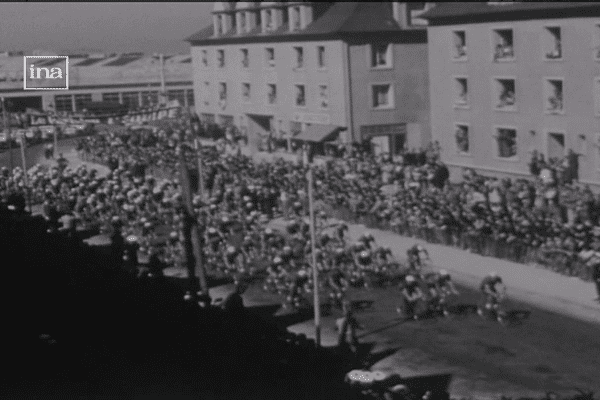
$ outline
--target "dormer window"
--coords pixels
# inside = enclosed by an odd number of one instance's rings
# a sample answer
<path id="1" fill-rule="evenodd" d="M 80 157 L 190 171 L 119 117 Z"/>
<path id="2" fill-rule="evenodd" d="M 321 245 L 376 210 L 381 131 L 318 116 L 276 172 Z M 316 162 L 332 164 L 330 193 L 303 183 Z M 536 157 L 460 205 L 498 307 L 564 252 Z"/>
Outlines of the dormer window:
<path id="1" fill-rule="evenodd" d="M 271 32 L 275 30 L 275 26 L 274 19 L 273 10 L 266 10 L 265 13 L 265 32 Z"/>
<path id="2" fill-rule="evenodd" d="M 245 12 L 241 12 L 239 13 L 238 14 L 238 32 L 243 33 L 247 31 L 246 14 Z"/>
<path id="3" fill-rule="evenodd" d="M 296 31 L 300 30 L 301 25 L 300 16 L 301 14 L 300 7 L 291 7 L 290 10 L 290 19 L 289 17 L 290 29 L 292 31 Z"/>

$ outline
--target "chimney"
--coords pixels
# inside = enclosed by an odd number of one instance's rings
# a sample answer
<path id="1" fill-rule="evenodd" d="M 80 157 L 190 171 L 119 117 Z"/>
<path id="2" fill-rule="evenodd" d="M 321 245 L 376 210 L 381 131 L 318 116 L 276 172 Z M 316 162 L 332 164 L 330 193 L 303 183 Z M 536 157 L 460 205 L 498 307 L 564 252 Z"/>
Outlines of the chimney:
<path id="1" fill-rule="evenodd" d="M 405 29 L 409 27 L 409 11 L 406 2 L 392 2 L 393 13 L 393 17 L 396 21 L 400 27 L 400 28 Z"/>

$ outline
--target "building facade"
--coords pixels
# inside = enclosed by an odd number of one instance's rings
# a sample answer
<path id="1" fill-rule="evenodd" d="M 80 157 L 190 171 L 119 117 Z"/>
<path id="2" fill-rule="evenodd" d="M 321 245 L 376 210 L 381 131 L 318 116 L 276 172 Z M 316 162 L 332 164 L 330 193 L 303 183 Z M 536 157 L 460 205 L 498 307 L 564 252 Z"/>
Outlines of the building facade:
<path id="1" fill-rule="evenodd" d="M 0 56 L 0 95 L 6 98 L 12 104 L 11 111 L 22 112 L 29 108 L 40 110 L 67 111 L 83 111 L 87 102 L 118 102 L 126 105 L 133 109 L 150 106 L 159 102 L 161 87 L 161 70 L 158 57 L 144 55 L 140 53 L 112 55 L 95 54 L 73 55 L 69 56 L 69 90 L 23 90 L 23 55 L 14 56 L 6 54 Z M 164 57 L 164 76 L 166 95 L 169 100 L 178 100 L 181 105 L 194 107 L 194 96 L 191 75 L 191 55 L 173 55 Z"/>
<path id="2" fill-rule="evenodd" d="M 430 7 L 429 3 L 395 3 L 215 2 L 212 25 L 190 37 L 197 113 L 205 120 L 224 125 L 235 125 L 248 133 L 250 142 L 257 143 L 265 136 L 302 137 L 315 141 L 332 137 L 328 133 L 336 133 L 340 142 L 371 140 L 381 152 L 394 152 L 407 142 L 415 148 L 429 140 L 429 100 L 427 66 L 426 31 L 417 19 L 418 13 Z"/>
<path id="3" fill-rule="evenodd" d="M 484 2 L 480 3 L 448 3 L 435 8 L 422 16 L 428 20 L 432 137 L 441 143 L 443 160 L 457 171 L 465 167 L 502 176 L 528 176 L 531 154 L 535 149 L 547 158 L 563 158 L 569 149 L 579 154 L 580 178 L 581 183 L 600 184 L 600 39 L 600 7 L 594 3 L 556 3 Z"/>

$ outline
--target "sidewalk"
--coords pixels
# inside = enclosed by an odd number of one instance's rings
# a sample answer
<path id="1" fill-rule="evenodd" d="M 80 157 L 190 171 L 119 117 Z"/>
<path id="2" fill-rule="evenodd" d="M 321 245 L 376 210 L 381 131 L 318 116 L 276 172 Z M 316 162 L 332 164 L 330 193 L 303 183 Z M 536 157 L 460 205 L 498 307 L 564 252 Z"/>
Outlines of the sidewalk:
<path id="1" fill-rule="evenodd" d="M 406 260 L 406 251 L 416 243 L 422 244 L 428 251 L 433 265 L 437 268 L 447 269 L 458 283 L 477 289 L 481 281 L 489 272 L 495 271 L 501 276 L 508 289 L 508 296 L 553 312 L 557 312 L 578 318 L 589 322 L 600 323 L 600 303 L 594 300 L 597 296 L 594 285 L 574 277 L 567 277 L 554 272 L 530 265 L 526 265 L 489 257 L 485 257 L 455 248 L 433 244 L 417 239 L 400 236 L 392 232 L 367 228 L 363 225 L 350 224 L 348 235 L 354 241 L 363 233 L 367 231 L 372 233 L 378 245 L 390 247 L 395 257 L 401 260 Z"/>

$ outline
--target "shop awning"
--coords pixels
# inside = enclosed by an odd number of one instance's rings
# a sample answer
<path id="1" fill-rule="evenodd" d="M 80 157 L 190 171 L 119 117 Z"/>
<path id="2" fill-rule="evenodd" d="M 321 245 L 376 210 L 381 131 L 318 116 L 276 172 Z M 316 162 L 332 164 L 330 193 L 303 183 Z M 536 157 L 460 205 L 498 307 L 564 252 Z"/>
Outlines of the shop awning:
<path id="1" fill-rule="evenodd" d="M 311 125 L 306 128 L 307 129 L 303 132 L 292 138 L 296 140 L 319 143 L 335 139 L 335 135 L 345 128 L 333 125 Z"/>

